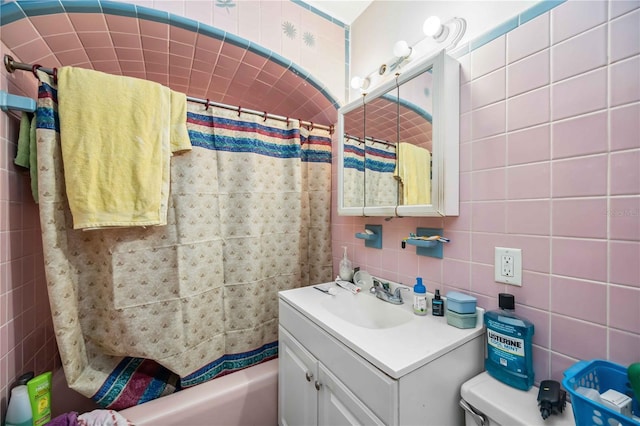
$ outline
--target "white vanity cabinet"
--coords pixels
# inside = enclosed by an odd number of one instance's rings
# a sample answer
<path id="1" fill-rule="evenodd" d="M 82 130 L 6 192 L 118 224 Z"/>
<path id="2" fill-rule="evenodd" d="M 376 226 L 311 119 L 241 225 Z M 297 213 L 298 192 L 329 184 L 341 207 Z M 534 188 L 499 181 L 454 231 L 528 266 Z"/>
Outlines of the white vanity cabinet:
<path id="1" fill-rule="evenodd" d="M 369 329 L 349 324 L 323 310 L 331 302 L 354 296 L 342 291 L 332 298 L 310 288 L 281 291 L 279 306 L 279 393 L 278 397 L 279 421 L 280 426 L 321 425 L 449 425 L 464 424 L 464 414 L 458 406 L 460 385 L 483 370 L 484 348 L 483 330 L 481 325 L 475 329 L 461 330 L 446 325 L 442 318 L 416 316 L 404 325 L 378 330 Z M 433 329 L 429 332 L 452 333 L 453 337 L 436 339 L 435 345 L 442 349 L 426 349 L 425 357 L 420 356 L 418 362 L 406 361 L 416 348 L 433 346 L 428 341 L 422 342 L 419 333 L 401 344 L 403 327 L 427 327 L 431 323 Z M 385 356 L 394 357 L 394 351 L 400 351 L 397 356 L 404 368 L 385 362 Z M 376 348 L 383 348 L 387 355 L 378 356 Z M 360 294 L 356 297 L 374 297 L 367 294 Z M 411 309 L 408 305 L 397 309 Z"/>
<path id="2" fill-rule="evenodd" d="M 279 327 L 279 422 L 280 426 L 315 425 L 380 425 L 385 424 L 379 419 L 343 384 L 321 363 L 312 355 L 284 329 Z"/>

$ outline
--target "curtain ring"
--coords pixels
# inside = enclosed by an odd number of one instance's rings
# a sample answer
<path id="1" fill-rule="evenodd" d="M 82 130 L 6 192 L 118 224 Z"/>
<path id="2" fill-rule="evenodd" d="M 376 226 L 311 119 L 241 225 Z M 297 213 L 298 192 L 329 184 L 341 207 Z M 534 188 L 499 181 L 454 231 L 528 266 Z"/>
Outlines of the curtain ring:
<path id="1" fill-rule="evenodd" d="M 53 70 L 53 76 L 54 84 L 58 85 L 58 71 L 57 67 L 54 67 Z"/>
<path id="2" fill-rule="evenodd" d="M 33 64 L 31 70 L 34 76 L 38 79 L 39 79 L 38 75 L 36 71 L 40 68 L 41 68 L 41 65 L 39 64 Z"/>
<path id="3" fill-rule="evenodd" d="M 208 111 L 210 100 L 208 97 L 206 100 L 205 109 L 205 111 Z"/>
<path id="4" fill-rule="evenodd" d="M 286 120 L 287 125 L 288 125 L 290 120 L 288 116 L 287 115 Z"/>
<path id="5" fill-rule="evenodd" d="M 310 126 L 308 128 L 309 131 L 312 131 L 314 128 L 314 123 L 312 122 L 310 122 Z"/>
<path id="6" fill-rule="evenodd" d="M 268 112 L 264 111 L 263 120 L 263 122 L 266 122 L 267 118 L 267 113 Z"/>
<path id="7" fill-rule="evenodd" d="M 238 116 L 239 118 L 241 114 L 241 106 L 239 106 L 237 110 Z"/>
<path id="8" fill-rule="evenodd" d="M 333 135 L 334 131 L 334 125 L 332 125 L 334 124 L 330 125 L 329 132 L 330 135 Z"/>

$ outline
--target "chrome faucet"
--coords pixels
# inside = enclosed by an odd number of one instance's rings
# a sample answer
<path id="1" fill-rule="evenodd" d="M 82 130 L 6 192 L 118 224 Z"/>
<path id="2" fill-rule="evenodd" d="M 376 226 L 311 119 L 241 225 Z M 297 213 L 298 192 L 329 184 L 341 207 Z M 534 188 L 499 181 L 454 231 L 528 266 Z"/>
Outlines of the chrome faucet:
<path id="1" fill-rule="evenodd" d="M 386 302 L 399 305 L 404 303 L 401 294 L 401 290 L 410 290 L 408 287 L 398 286 L 393 293 L 388 290 L 388 283 L 386 287 L 377 279 L 373 279 L 373 285 L 369 291 L 377 296 L 376 297 Z"/>

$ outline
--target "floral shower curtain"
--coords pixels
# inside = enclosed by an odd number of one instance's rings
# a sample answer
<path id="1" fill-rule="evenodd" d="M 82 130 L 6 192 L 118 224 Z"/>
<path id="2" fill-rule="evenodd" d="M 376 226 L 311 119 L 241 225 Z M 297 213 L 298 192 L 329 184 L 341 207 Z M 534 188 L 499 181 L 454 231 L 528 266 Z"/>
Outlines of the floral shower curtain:
<path id="1" fill-rule="evenodd" d="M 205 109 L 201 104 L 188 104 L 187 126 L 194 150 L 171 158 L 171 190 L 167 227 L 106 229 L 86 231 L 74 230 L 65 194 L 57 114 L 57 90 L 47 76 L 41 73 L 37 117 L 40 211 L 47 282 L 55 333 L 69 387 L 95 400 L 101 406 L 119 409 L 138 404 L 277 356 L 278 291 L 331 280 L 332 276 L 330 240 L 331 140 L 327 131 L 302 129 L 296 121 L 286 123 L 216 108 Z"/>

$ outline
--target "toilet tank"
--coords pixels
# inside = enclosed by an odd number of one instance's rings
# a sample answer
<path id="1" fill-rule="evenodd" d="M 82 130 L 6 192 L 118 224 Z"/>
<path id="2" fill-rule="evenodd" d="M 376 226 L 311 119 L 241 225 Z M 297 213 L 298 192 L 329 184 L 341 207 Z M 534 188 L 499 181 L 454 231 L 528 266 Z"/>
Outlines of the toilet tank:
<path id="1" fill-rule="evenodd" d="M 473 410 L 485 416 L 488 421 L 484 426 L 514 426 L 518 425 L 527 426 L 571 426 L 575 425 L 572 408 L 568 401 L 562 413 L 558 415 L 551 415 L 547 420 L 543 420 L 537 403 L 538 388 L 534 386 L 526 392 L 509 386 L 493 378 L 488 373 L 484 372 L 462 384 L 461 390 L 461 405 L 465 410 L 465 425 L 474 426 L 481 424 L 475 421 L 476 417 L 468 410 Z"/>

